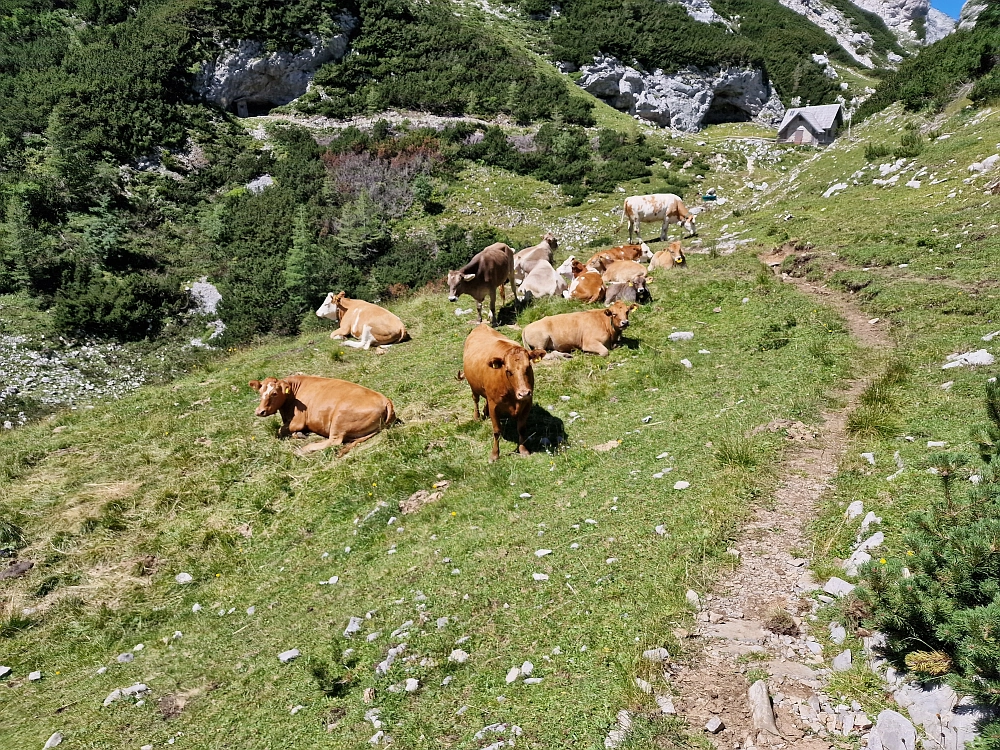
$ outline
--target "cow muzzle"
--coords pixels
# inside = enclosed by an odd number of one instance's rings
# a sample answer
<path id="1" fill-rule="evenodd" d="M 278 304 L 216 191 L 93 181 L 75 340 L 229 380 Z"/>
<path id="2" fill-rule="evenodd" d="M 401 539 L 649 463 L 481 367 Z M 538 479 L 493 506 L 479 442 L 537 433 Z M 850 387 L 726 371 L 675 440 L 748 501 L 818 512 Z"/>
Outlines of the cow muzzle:
<path id="1" fill-rule="evenodd" d="M 532 397 L 533 392 L 530 388 L 516 391 L 516 399 L 519 401 L 524 401 Z"/>
<path id="2" fill-rule="evenodd" d="M 629 326 L 629 321 L 627 320 L 623 320 L 620 325 L 620 328 L 623 330 Z"/>
<path id="3" fill-rule="evenodd" d="M 448 300 L 453 303 L 458 301 L 458 297 L 455 295 L 449 295 Z"/>
<path id="4" fill-rule="evenodd" d="M 269 416 L 268 412 L 265 409 L 259 408 L 255 411 L 256 416 L 260 417 L 264 417 Z"/>

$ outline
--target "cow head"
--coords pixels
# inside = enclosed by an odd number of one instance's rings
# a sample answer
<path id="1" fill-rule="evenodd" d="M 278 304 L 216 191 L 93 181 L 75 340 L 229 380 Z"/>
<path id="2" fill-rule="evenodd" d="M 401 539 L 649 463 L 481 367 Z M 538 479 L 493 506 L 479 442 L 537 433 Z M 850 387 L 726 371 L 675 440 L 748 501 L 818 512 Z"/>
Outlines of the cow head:
<path id="1" fill-rule="evenodd" d="M 629 282 L 629 286 L 635 288 L 635 299 L 637 302 L 641 302 L 651 299 L 651 296 L 647 284 L 647 278 L 645 274 L 639 274 Z"/>
<path id="2" fill-rule="evenodd" d="M 688 214 L 686 218 L 681 220 L 681 225 L 689 232 L 689 236 L 693 236 L 697 235 L 696 220 L 697 216 L 695 212 L 698 207 L 694 207 Z"/>
<path id="3" fill-rule="evenodd" d="M 674 241 L 668 246 L 667 251 L 670 255 L 672 261 L 672 265 L 677 266 L 686 266 L 686 257 L 682 249 L 681 242 L 679 241 Z"/>
<path id="4" fill-rule="evenodd" d="M 532 366 L 532 362 L 542 359 L 548 352 L 538 349 L 530 350 L 517 346 L 509 348 L 503 357 L 493 357 L 487 363 L 490 368 L 498 371 L 505 377 L 507 384 L 517 401 L 522 402 L 531 400 L 534 386 L 534 376 Z"/>
<path id="5" fill-rule="evenodd" d="M 249 386 L 261 395 L 261 400 L 254 414 L 260 417 L 271 416 L 279 410 L 291 393 L 291 385 L 286 381 L 277 379 L 273 377 L 269 377 L 262 381 L 253 380 L 249 382 Z"/>
<path id="6" fill-rule="evenodd" d="M 558 243 L 557 239 L 553 233 L 549 232 L 542 237 L 542 242 L 549 246 L 550 250 L 555 251 L 558 247 Z"/>
<path id="7" fill-rule="evenodd" d="M 604 254 L 597 254 L 588 261 L 587 266 L 599 272 L 603 273 L 614 260 L 610 255 Z"/>
<path id="8" fill-rule="evenodd" d="M 335 295 L 332 292 L 328 294 L 323 304 L 317 309 L 316 314 L 318 317 L 330 319 L 334 322 L 339 322 L 341 314 L 341 301 L 346 297 L 343 291 Z"/>
<path id="9" fill-rule="evenodd" d="M 584 265 L 574 258 L 571 265 L 571 271 L 574 278 L 587 271 L 591 269 Z"/>
<path id="10" fill-rule="evenodd" d="M 631 304 L 623 300 L 619 300 L 604 309 L 604 314 L 609 317 L 612 327 L 616 332 L 620 332 L 627 328 L 629 324 L 628 317 L 631 311 L 635 309 L 637 305 L 633 303 Z"/>
<path id="11" fill-rule="evenodd" d="M 477 276 L 473 273 L 463 273 L 460 271 L 449 270 L 448 275 L 449 296 L 448 298 L 450 302 L 456 302 L 460 294 L 464 293 L 464 287 L 467 282 L 471 282 Z"/>
<path id="12" fill-rule="evenodd" d="M 645 242 L 641 242 L 640 247 L 641 255 L 641 259 L 647 262 L 653 258 L 653 254 L 649 247 Z"/>

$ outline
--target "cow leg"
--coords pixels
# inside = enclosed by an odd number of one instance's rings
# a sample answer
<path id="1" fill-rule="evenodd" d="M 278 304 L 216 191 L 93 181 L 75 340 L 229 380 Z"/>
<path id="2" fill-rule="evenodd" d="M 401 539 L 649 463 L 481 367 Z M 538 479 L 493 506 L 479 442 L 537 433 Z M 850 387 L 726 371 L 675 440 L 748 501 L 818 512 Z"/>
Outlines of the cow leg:
<path id="1" fill-rule="evenodd" d="M 482 313 L 483 301 L 478 299 L 477 304 L 477 309 L 478 323 L 482 323 L 483 321 Z"/>
<path id="2" fill-rule="evenodd" d="M 517 421 L 518 439 L 518 450 L 521 456 L 529 456 L 530 452 L 525 445 L 527 436 L 527 430 L 526 430 L 529 413 L 530 410 L 526 410 L 519 416 Z"/>
<path id="3" fill-rule="evenodd" d="M 476 421 L 480 421 L 481 418 L 480 415 L 479 401 L 480 397 L 478 394 L 473 393 L 474 407 L 474 416 Z"/>
<path id="4" fill-rule="evenodd" d="M 344 456 L 356 446 L 373 438 L 379 433 L 375 432 L 371 434 L 357 439 L 344 445 L 338 453 L 338 458 Z"/>
<path id="5" fill-rule="evenodd" d="M 335 435 L 327 439 L 304 446 L 297 451 L 298 455 L 303 456 L 314 452 L 323 450 L 329 447 L 342 444 L 343 440 L 343 435 Z"/>
<path id="6" fill-rule="evenodd" d="M 511 285 L 512 293 L 515 305 L 515 310 L 517 307 L 517 303 L 520 301 L 516 290 L 513 277 L 509 280 Z"/>
<path id="7" fill-rule="evenodd" d="M 351 332 L 350 328 L 345 326 L 345 325 L 342 321 L 339 328 L 331 333 L 330 336 L 331 339 L 340 339 L 344 338 L 350 334 Z"/>
<path id="8" fill-rule="evenodd" d="M 490 411 L 490 416 L 493 428 L 493 448 L 489 458 L 489 463 L 495 462 L 499 457 L 499 447 L 501 432 L 497 411 L 495 408 Z"/>
<path id="9" fill-rule="evenodd" d="M 491 324 L 495 328 L 498 323 L 496 311 L 496 289 L 491 287 L 490 292 L 490 302 Z"/>
<path id="10" fill-rule="evenodd" d="M 369 325 L 365 325 L 362 332 L 361 340 L 362 348 L 365 350 L 369 350 L 375 339 L 372 333 L 372 327 Z"/>
<path id="11" fill-rule="evenodd" d="M 601 342 L 590 342 L 583 347 L 584 351 L 604 357 L 608 356 L 610 352 L 608 348 Z"/>

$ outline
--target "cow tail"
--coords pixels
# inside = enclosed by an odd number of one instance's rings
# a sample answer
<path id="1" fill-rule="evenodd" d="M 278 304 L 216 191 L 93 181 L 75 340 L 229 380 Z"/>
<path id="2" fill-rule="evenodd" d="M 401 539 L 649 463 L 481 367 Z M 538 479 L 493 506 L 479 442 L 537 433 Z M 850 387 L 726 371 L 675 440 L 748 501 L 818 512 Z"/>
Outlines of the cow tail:
<path id="1" fill-rule="evenodd" d="M 397 343 L 401 343 L 407 341 L 410 337 L 408 332 L 404 326 L 402 329 L 397 341 Z"/>
<path id="2" fill-rule="evenodd" d="M 457 374 L 456 378 L 459 382 L 465 380 L 465 376 L 464 371 L 460 370 Z"/>
<path id="3" fill-rule="evenodd" d="M 627 220 L 627 199 L 623 204 L 622 213 L 619 225 L 615 228 L 615 234 L 619 233 Z"/>
<path id="4" fill-rule="evenodd" d="M 384 415 L 384 426 L 387 427 L 394 424 L 398 421 L 395 412 L 394 406 L 391 400 L 387 399 Z"/>

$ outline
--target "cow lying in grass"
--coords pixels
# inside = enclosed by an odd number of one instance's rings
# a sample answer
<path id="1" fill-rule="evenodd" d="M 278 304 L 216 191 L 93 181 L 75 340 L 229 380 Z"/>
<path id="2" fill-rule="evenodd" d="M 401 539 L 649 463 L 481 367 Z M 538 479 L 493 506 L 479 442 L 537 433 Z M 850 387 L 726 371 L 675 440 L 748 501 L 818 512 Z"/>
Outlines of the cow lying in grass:
<path id="1" fill-rule="evenodd" d="M 590 303 L 601 301 L 605 298 L 605 286 L 600 272 L 584 265 L 573 259 L 571 267 L 574 278 L 569 288 L 563 295 L 564 297 Z"/>
<path id="2" fill-rule="evenodd" d="M 623 330 L 629 326 L 628 316 L 637 305 L 619 301 L 605 308 L 550 316 L 530 324 L 523 329 L 522 340 L 527 348 L 567 353 L 578 350 L 606 357 L 618 343 Z"/>
<path id="3" fill-rule="evenodd" d="M 398 317 L 387 310 L 369 302 L 347 298 L 343 291 L 335 295 L 331 292 L 315 314 L 319 317 L 329 319 L 339 324 L 339 328 L 331 334 L 330 338 L 337 339 L 352 336 L 360 340 L 358 343 L 344 341 L 345 345 L 368 350 L 373 343 L 381 346 L 401 342 L 407 339 L 408 335 L 404 325 Z"/>
<path id="4" fill-rule="evenodd" d="M 337 445 L 344 445 L 339 455 L 344 455 L 355 446 L 373 437 L 396 420 L 393 402 L 381 394 L 353 383 L 336 379 L 296 375 L 281 379 L 269 377 L 262 381 L 252 380 L 248 385 L 260 394 L 261 400 L 254 414 L 264 418 L 280 412 L 282 422 L 278 437 L 285 437 L 296 432 L 311 432 L 328 438 L 304 447 L 298 453 L 305 454 Z"/>
<path id="5" fill-rule="evenodd" d="M 474 328 L 465 341 L 463 356 L 463 369 L 457 377 L 469 383 L 473 395 L 475 419 L 480 420 L 479 399 L 486 398 L 485 414 L 491 418 L 493 427 L 493 448 L 489 458 L 490 464 L 499 458 L 500 417 L 509 417 L 517 420 L 518 448 L 521 455 L 530 455 L 525 443 L 527 436 L 527 420 L 533 404 L 534 377 L 532 362 L 544 357 L 546 352 L 542 350 L 529 350 L 498 333 L 484 323 Z"/>
<path id="6" fill-rule="evenodd" d="M 686 257 L 682 249 L 680 241 L 671 242 L 666 250 L 655 253 L 649 265 L 649 270 L 651 271 L 657 268 L 670 269 L 676 267 L 682 267 L 686 265 Z"/>

